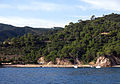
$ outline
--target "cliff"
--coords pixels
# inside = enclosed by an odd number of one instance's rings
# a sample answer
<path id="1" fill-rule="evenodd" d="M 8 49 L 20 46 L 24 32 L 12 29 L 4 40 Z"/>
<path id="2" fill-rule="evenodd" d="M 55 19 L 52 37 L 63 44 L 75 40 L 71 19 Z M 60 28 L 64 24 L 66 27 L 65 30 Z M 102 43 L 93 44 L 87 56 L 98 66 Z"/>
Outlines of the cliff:
<path id="1" fill-rule="evenodd" d="M 113 55 L 109 56 L 102 56 L 98 57 L 95 65 L 93 66 L 98 66 L 98 65 L 102 67 L 110 67 L 116 65 L 120 65 L 120 58 L 115 56 L 111 56 Z"/>
<path id="2" fill-rule="evenodd" d="M 72 64 L 69 60 L 65 59 L 61 60 L 60 58 L 56 58 L 55 63 L 57 65 L 72 65 Z M 46 62 L 44 57 L 40 57 L 38 60 L 39 65 L 40 64 L 53 65 L 54 63 L 52 61 Z"/>
<path id="3" fill-rule="evenodd" d="M 111 65 L 111 63 L 110 59 L 107 58 L 103 56 L 100 57 L 98 57 L 95 65 L 93 66 L 95 66 L 108 67 L 112 66 Z"/>

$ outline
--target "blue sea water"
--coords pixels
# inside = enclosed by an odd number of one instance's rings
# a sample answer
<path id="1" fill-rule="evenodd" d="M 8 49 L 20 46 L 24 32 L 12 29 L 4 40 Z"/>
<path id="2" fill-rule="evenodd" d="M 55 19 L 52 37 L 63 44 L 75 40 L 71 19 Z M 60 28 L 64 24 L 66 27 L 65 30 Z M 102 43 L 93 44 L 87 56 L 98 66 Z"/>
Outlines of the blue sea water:
<path id="1" fill-rule="evenodd" d="M 72 68 L 0 68 L 0 84 L 120 84 L 120 68 L 103 68 L 99 69 L 93 68 L 76 68 L 78 69 Z"/>

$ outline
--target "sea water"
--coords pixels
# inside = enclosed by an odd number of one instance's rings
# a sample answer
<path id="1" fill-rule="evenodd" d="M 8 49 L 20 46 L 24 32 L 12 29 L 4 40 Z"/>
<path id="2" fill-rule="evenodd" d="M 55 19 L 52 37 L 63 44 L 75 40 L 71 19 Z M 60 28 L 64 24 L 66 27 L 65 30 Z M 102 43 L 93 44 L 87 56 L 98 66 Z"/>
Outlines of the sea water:
<path id="1" fill-rule="evenodd" d="M 76 68 L 78 69 L 72 68 L 0 68 L 0 84 L 120 84 L 120 68 L 102 68 L 98 69 L 94 68 Z"/>

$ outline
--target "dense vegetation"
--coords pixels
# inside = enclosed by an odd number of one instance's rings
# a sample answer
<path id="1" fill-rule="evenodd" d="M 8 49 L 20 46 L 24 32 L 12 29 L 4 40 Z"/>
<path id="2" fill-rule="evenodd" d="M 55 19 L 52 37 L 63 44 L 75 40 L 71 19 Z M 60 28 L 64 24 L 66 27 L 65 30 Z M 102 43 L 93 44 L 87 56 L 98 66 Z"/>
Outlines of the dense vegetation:
<path id="1" fill-rule="evenodd" d="M 34 28 L 26 26 L 24 27 L 17 27 L 10 25 L 0 23 L 0 41 L 3 41 L 9 38 L 15 37 L 22 36 L 25 34 L 32 33 L 30 34 L 40 35 L 44 35 L 48 33 L 49 32 L 51 32 L 55 30 L 52 28 Z M 55 29 L 58 28 L 60 27 L 55 27 Z"/>
<path id="2" fill-rule="evenodd" d="M 46 61 L 53 61 L 51 62 L 55 63 L 55 58 L 66 59 L 70 60 L 72 63 L 76 57 L 77 58 L 82 62 L 84 63 L 88 63 L 92 61 L 95 61 L 97 57 L 102 56 L 109 56 L 113 55 L 116 56 L 120 56 L 120 15 L 118 14 L 113 14 L 112 12 L 112 14 L 101 17 L 95 18 L 94 14 L 91 18 L 91 20 L 81 21 L 83 20 L 79 20 L 77 21 L 79 22 L 75 23 L 70 22 L 68 26 L 67 24 L 64 29 L 57 32 L 52 32 L 48 34 L 43 36 L 39 36 L 31 34 L 28 34 L 20 37 L 9 39 L 5 41 L 0 43 L 0 52 L 1 60 L 3 61 L 7 61 L 15 63 L 37 63 L 38 58 L 42 56 L 44 56 Z"/>

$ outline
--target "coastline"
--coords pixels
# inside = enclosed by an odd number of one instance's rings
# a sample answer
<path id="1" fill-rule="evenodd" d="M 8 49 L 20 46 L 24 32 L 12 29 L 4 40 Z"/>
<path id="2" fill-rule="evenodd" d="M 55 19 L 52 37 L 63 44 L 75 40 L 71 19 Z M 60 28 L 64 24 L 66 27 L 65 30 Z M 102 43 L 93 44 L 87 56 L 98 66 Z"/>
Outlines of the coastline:
<path id="1" fill-rule="evenodd" d="M 65 68 L 74 68 L 74 65 L 45 65 L 33 64 L 27 64 L 23 65 L 19 64 L 14 64 L 16 65 L 10 64 L 11 65 L 7 64 L 3 64 L 5 65 L 0 66 L 5 68 L 8 67 L 54 67 L 58 68 L 56 67 Z M 91 65 L 77 65 L 79 69 L 79 67 L 91 67 Z"/>
<path id="2" fill-rule="evenodd" d="M 51 67 L 56 68 L 54 67 L 59 68 L 74 68 L 74 65 L 46 65 L 32 64 L 24 64 L 26 65 L 18 64 L 3 64 L 5 65 L 0 65 L 0 68 L 15 67 L 21 68 L 19 67 L 23 68 L 21 67 L 26 68 L 24 67 L 28 68 L 27 67 L 29 68 L 36 67 Z M 78 68 L 83 67 L 91 67 L 91 65 L 78 65 L 77 64 Z M 113 67 L 120 67 L 120 65 L 113 65 L 115 66 L 110 66 Z"/>
<path id="3" fill-rule="evenodd" d="M 113 65 L 115 66 L 111 66 L 114 67 L 120 67 L 120 65 Z"/>

